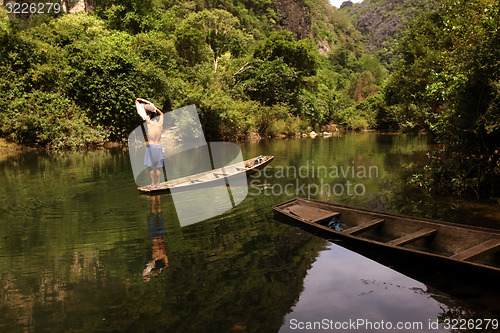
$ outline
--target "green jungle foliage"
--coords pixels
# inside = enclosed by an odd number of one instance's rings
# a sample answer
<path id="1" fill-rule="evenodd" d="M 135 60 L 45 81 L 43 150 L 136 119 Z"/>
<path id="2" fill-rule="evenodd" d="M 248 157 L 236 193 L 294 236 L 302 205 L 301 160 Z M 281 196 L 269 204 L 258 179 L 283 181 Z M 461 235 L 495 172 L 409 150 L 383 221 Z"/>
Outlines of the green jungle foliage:
<path id="1" fill-rule="evenodd" d="M 196 104 L 208 139 L 239 139 L 252 132 L 265 136 L 283 134 L 291 135 L 308 130 L 321 130 L 323 125 L 334 122 L 348 128 L 367 128 L 375 125 L 376 111 L 360 104 L 368 97 L 376 93 L 386 72 L 376 58 L 365 54 L 357 33 L 345 15 L 331 7 L 326 0 L 307 1 L 304 8 L 312 18 L 310 38 L 297 41 L 289 31 L 281 29 L 276 23 L 280 16 L 270 0 L 250 1 L 193 2 L 148 0 L 140 2 L 121 0 L 117 1 L 100 1 L 92 14 L 74 14 L 50 16 L 36 15 L 26 18 L 7 16 L 3 8 L 0 12 L 0 85 L 2 93 L 1 135 L 19 143 L 57 148 L 76 148 L 124 139 L 140 122 L 134 108 L 134 99 L 139 96 L 149 99 L 166 111 L 189 104 Z"/>
<path id="2" fill-rule="evenodd" d="M 443 193 L 473 193 L 477 196 L 493 196 L 498 194 L 500 178 L 500 55 L 498 47 L 500 43 L 500 3 L 495 0 L 468 1 L 462 0 L 443 0 L 440 9 L 422 16 L 413 23 L 401 45 L 403 60 L 399 69 L 390 78 L 385 89 L 385 95 L 387 103 L 387 118 L 400 125 L 417 128 L 426 128 L 432 131 L 443 146 L 430 154 L 431 160 L 424 175 L 415 175 L 415 181 L 424 187 Z"/>
<path id="3" fill-rule="evenodd" d="M 242 139 L 252 132 L 265 137 L 284 134 L 291 135 L 312 130 L 321 131 L 325 125 L 334 123 L 347 129 L 390 128 L 396 130 L 430 130 L 441 145 L 442 149 L 432 153 L 426 174 L 415 176 L 415 182 L 426 188 L 440 192 L 473 193 L 480 195 L 495 195 L 500 172 L 499 133 L 500 129 L 499 36 L 499 2 L 494 0 L 464 0 L 420 1 L 369 0 L 337 11 L 325 0 L 307 0 L 296 2 L 295 19 L 303 18 L 299 27 L 285 22 L 287 1 L 274 0 L 195 1 L 151 0 L 138 2 L 129 0 L 100 1 L 92 14 L 33 15 L 26 18 L 7 16 L 2 6 L 0 13 L 0 87 L 3 97 L 0 101 L 0 135 L 23 144 L 56 148 L 75 148 L 92 146 L 125 139 L 130 131 L 141 123 L 134 106 L 135 97 L 146 97 L 165 111 L 191 104 L 197 106 L 207 139 Z"/>

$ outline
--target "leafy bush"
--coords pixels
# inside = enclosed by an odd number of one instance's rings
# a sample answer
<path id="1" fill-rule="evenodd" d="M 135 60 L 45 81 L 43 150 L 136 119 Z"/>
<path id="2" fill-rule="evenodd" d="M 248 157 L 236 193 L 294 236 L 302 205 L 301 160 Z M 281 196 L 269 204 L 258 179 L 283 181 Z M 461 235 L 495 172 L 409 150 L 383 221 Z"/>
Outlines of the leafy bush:
<path id="1" fill-rule="evenodd" d="M 278 135 L 283 134 L 291 136 L 302 133 L 304 133 L 310 129 L 308 120 L 303 120 L 298 116 L 288 116 L 284 119 L 280 119 L 272 123 L 270 134 L 274 135 Z"/>
<path id="2" fill-rule="evenodd" d="M 140 58 L 134 51 L 132 40 L 129 35 L 119 32 L 114 32 L 109 35 L 98 39 L 91 43 L 83 45 L 75 43 L 69 56 L 72 67 L 72 73 L 68 81 L 69 91 L 73 99 L 80 105 L 89 111 L 89 117 L 93 122 L 109 127 L 114 138 L 120 138 L 128 134 L 137 124 L 137 116 L 134 111 L 133 102 L 137 96 L 161 96 L 167 85 L 166 78 L 153 64 Z"/>
<path id="3" fill-rule="evenodd" d="M 140 1 L 126 0 L 102 0 L 97 2 L 97 5 L 95 11 L 100 17 L 105 18 L 110 28 L 118 30 L 123 30 L 133 34 L 148 31 L 156 28 L 156 24 L 158 15 L 157 7 L 153 0 L 144 0 Z"/>
<path id="4" fill-rule="evenodd" d="M 214 140 L 220 137 L 224 139 L 238 139 L 243 137 L 249 132 L 250 126 L 249 116 L 257 110 L 258 106 L 255 102 L 244 102 L 233 99 L 222 91 L 218 90 L 206 94 L 200 102 L 198 109 L 201 121 L 204 126 L 204 132 L 207 139 Z"/>
<path id="5" fill-rule="evenodd" d="M 276 124 L 283 121 L 287 116 L 287 107 L 282 104 L 276 104 L 273 106 L 262 106 L 258 107 L 252 115 L 252 119 L 253 131 L 257 133 L 262 136 L 267 136 L 271 134 L 276 134 L 276 127 L 272 124 Z"/>
<path id="6" fill-rule="evenodd" d="M 200 1 L 157 1 L 101 0 L 91 15 L 85 13 L 28 19 L 24 24 L 11 22 L 0 6 L 0 88 L 3 92 L 0 107 L 7 111 L 1 115 L 3 133 L 13 139 L 30 144 L 57 146 L 79 146 L 99 141 L 103 134 L 98 129 L 105 129 L 109 140 L 121 140 L 141 122 L 134 109 L 134 99 L 139 96 L 151 100 L 164 111 L 191 104 L 197 105 L 208 139 L 239 139 L 252 130 L 267 136 L 280 130 L 290 135 L 310 125 L 319 127 L 340 115 L 337 95 L 349 97 L 348 90 L 353 76 L 364 71 L 373 74 L 370 83 L 378 85 L 380 80 L 379 66 L 374 59 L 363 58 L 356 33 L 341 14 L 331 8 L 320 15 L 312 12 L 314 8 L 327 8 L 327 0 L 316 0 L 306 4 L 314 20 L 313 25 L 318 32 L 311 37 L 316 41 L 327 39 L 328 46 L 346 47 L 350 57 L 338 73 L 333 62 L 320 56 L 312 39 L 296 41 L 288 31 L 275 31 L 280 15 L 268 6 L 272 0 L 239 0 L 214 3 Z M 64 118 L 55 122 L 49 103 L 57 110 L 71 109 L 75 126 L 71 132 Z M 80 133 L 83 139 L 79 142 L 71 133 Z M 55 128 L 68 136 L 56 135 Z M 345 105 L 352 106 L 352 100 L 347 100 Z M 47 116 L 47 121 L 38 119 Z"/>
<path id="7" fill-rule="evenodd" d="M 82 148 L 91 145 L 102 145 L 106 139 L 105 131 L 100 127 L 89 127 L 89 120 L 83 111 L 70 100 L 61 94 L 35 91 L 21 96 L 8 105 L 4 121 L 1 130 L 11 140 L 22 144 L 47 146 L 53 148 Z"/>
<path id="8" fill-rule="evenodd" d="M 302 76 L 308 76 L 316 74 L 317 67 L 318 65 L 317 52 L 311 40 L 307 39 L 299 41 L 295 41 L 290 31 L 283 31 L 273 32 L 264 42 L 264 43 L 257 48 L 254 53 L 254 58 L 270 61 L 277 59 L 282 59 L 284 63 L 293 68 Z"/>
<path id="9" fill-rule="evenodd" d="M 296 104 L 297 95 L 299 90 L 299 75 L 295 69 L 289 66 L 280 58 L 269 61 L 263 61 L 255 60 L 254 67 L 248 70 L 241 75 L 241 83 L 246 94 L 251 98 L 268 106 L 281 103 L 291 105 Z"/>
<path id="10" fill-rule="evenodd" d="M 329 108 L 328 103 L 317 96 L 313 94 L 306 90 L 302 90 L 299 96 L 299 112 L 302 117 L 310 120 L 316 130 L 322 127 L 322 126 L 330 120 L 328 116 L 330 112 Z"/>
<path id="11" fill-rule="evenodd" d="M 403 61 L 399 69 L 392 77 L 387 86 L 386 97 L 395 115 L 402 120 L 431 130 L 435 135 L 436 140 L 443 145 L 443 149 L 431 154 L 431 160 L 424 176 L 431 181 L 427 183 L 438 190 L 442 188 L 461 194 L 468 192 L 478 196 L 491 196 L 498 192 L 500 173 L 498 158 L 500 135 L 498 102 L 500 98 L 500 91 L 498 87 L 498 78 L 500 74 L 500 55 L 498 51 L 500 22 L 498 18 L 500 11 L 499 1 L 491 0 L 479 1 L 443 0 L 441 8 L 433 12 L 422 16 L 411 26 L 407 35 L 402 42 Z"/>

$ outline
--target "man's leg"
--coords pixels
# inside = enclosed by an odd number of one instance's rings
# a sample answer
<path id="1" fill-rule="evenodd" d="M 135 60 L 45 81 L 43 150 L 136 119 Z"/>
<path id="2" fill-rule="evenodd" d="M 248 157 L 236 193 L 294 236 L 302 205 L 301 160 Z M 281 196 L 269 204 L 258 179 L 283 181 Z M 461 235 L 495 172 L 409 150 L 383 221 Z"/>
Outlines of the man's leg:
<path id="1" fill-rule="evenodd" d="M 161 173 L 159 168 L 156 169 L 157 181 L 157 186 L 159 186 L 160 185 Z"/>
<path id="2" fill-rule="evenodd" d="M 149 168 L 149 173 L 151 181 L 151 186 L 154 186 L 154 170 L 153 168 Z"/>

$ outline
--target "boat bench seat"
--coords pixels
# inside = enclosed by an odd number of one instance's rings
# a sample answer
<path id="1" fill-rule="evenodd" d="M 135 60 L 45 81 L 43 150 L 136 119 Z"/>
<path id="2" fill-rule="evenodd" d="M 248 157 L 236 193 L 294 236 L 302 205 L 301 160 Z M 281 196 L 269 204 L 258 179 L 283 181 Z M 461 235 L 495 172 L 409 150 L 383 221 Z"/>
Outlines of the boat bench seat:
<path id="1" fill-rule="evenodd" d="M 424 228 L 412 233 L 403 236 L 388 242 L 387 243 L 388 245 L 397 246 L 402 246 L 404 245 L 418 240 L 433 235 L 437 232 L 437 229 L 429 228 Z"/>
<path id="2" fill-rule="evenodd" d="M 485 254 L 496 249 L 500 248 L 500 239 L 491 239 L 472 247 L 462 251 L 450 257 L 453 259 L 465 261 L 474 259 L 480 255 Z"/>
<path id="3" fill-rule="evenodd" d="M 359 233 L 367 230 L 377 226 L 383 223 L 385 219 L 375 219 L 356 226 L 345 230 L 344 233 L 352 235 L 356 233 Z"/>
<path id="4" fill-rule="evenodd" d="M 319 208 L 297 205 L 292 206 L 288 207 L 288 211 L 292 214 L 308 222 L 313 223 L 320 223 L 330 221 L 333 217 L 337 217 L 341 214 L 339 212 L 335 212 L 324 210 Z"/>

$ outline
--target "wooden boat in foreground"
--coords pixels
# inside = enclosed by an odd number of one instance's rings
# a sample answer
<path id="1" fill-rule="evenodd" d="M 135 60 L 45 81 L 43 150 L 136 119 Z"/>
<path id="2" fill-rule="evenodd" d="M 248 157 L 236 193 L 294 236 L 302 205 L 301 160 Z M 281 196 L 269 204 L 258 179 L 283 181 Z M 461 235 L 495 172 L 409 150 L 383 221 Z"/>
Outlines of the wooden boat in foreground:
<path id="1" fill-rule="evenodd" d="M 225 178 L 229 178 L 244 174 L 249 175 L 255 173 L 263 168 L 271 162 L 274 158 L 274 156 L 265 156 L 261 155 L 254 158 L 238 163 L 212 170 L 160 183 L 160 186 L 156 187 L 149 186 L 137 187 L 140 192 L 152 193 L 169 191 L 173 189 L 180 190 L 188 190 L 193 188 L 208 187 L 219 182 L 215 182 Z"/>
<path id="2" fill-rule="evenodd" d="M 474 267 L 500 273 L 500 230 L 489 229 L 452 223 L 379 212 L 309 199 L 297 198 L 272 207 L 274 211 L 297 222 L 329 235 L 334 238 L 396 251 L 401 254 L 411 254 L 418 257 L 428 259 L 432 258 L 441 262 L 455 264 L 461 267 Z"/>

